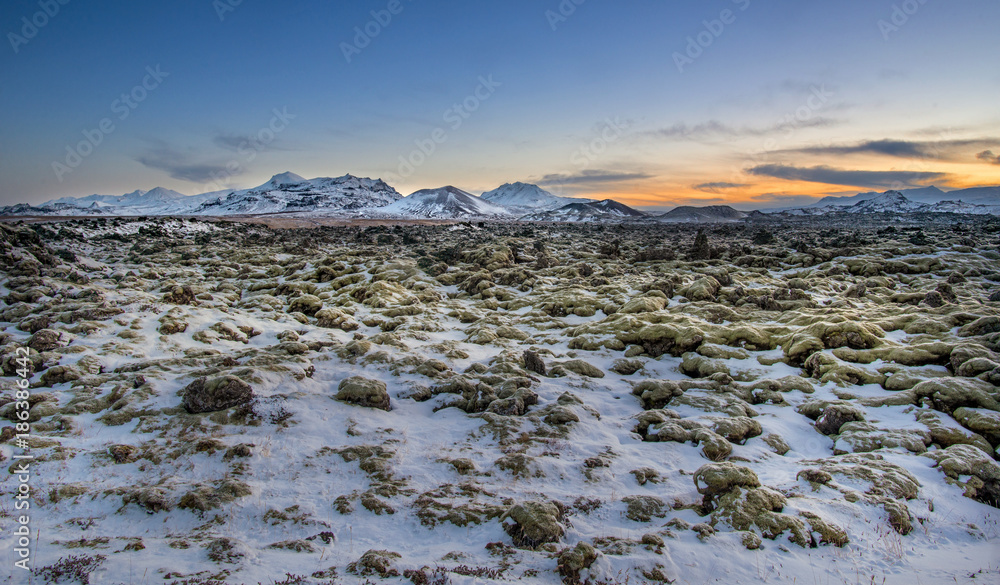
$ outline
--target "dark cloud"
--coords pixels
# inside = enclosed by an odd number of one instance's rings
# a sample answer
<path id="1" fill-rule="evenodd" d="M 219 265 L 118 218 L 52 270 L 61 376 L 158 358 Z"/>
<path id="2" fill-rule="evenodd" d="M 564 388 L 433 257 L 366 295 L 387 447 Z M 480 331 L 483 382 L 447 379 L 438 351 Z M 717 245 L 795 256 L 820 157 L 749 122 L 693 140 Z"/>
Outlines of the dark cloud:
<path id="1" fill-rule="evenodd" d="M 980 160 L 987 162 L 991 164 L 1000 165 L 1000 156 L 996 155 L 990 150 L 986 150 L 977 154 L 976 157 L 979 161 Z"/>
<path id="2" fill-rule="evenodd" d="M 745 137 L 760 137 L 796 129 L 829 127 L 839 124 L 840 121 L 825 117 L 818 116 L 805 120 L 794 118 L 767 126 L 734 126 L 715 120 L 693 125 L 679 123 L 646 133 L 658 138 L 671 139 L 706 140 Z"/>
<path id="3" fill-rule="evenodd" d="M 928 182 L 948 180 L 948 174 L 939 172 L 895 171 L 871 171 L 839 169 L 827 166 L 820 166 L 805 168 L 779 164 L 768 164 L 754 167 L 746 170 L 747 173 L 756 176 L 764 176 L 793 181 L 800 181 L 867 188 L 891 188 L 895 189 L 925 186 Z"/>
<path id="4" fill-rule="evenodd" d="M 652 178 L 654 176 L 644 173 L 624 173 L 602 170 L 585 170 L 575 174 L 552 174 L 546 175 L 536 182 L 540 186 L 565 185 L 577 185 L 600 184 L 623 182 Z"/>
<path id="5" fill-rule="evenodd" d="M 225 164 L 217 164 L 198 160 L 194 155 L 182 151 L 163 141 L 156 140 L 141 154 L 133 159 L 149 168 L 164 171 L 171 177 L 176 179 L 198 183 L 207 183 L 222 176 L 229 177 L 234 176 L 227 168 Z"/>
<path id="6" fill-rule="evenodd" d="M 942 160 L 956 160 L 966 157 L 969 149 L 981 148 L 1000 143 L 999 138 L 983 138 L 979 139 L 932 141 L 918 141 L 883 139 L 879 140 L 869 140 L 847 145 L 824 145 L 779 151 L 783 153 L 795 153 L 816 155 L 843 156 L 857 154 L 874 154 L 900 158 L 916 158 Z"/>
<path id="7" fill-rule="evenodd" d="M 751 185 L 743 183 L 719 182 L 708 182 L 693 186 L 695 189 L 707 192 L 716 192 L 724 190 L 745 188 Z"/>

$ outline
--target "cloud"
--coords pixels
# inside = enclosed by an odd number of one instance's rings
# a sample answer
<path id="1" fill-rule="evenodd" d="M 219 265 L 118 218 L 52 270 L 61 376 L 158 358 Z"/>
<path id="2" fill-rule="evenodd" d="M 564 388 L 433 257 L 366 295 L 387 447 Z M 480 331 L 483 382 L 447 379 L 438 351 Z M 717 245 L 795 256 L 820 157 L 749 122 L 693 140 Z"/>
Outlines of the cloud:
<path id="1" fill-rule="evenodd" d="M 166 172 L 171 178 L 198 183 L 206 183 L 223 176 L 229 177 L 234 175 L 227 168 L 225 164 L 216 164 L 197 160 L 191 154 L 183 152 L 161 140 L 154 140 L 144 153 L 133 159 L 149 168 Z"/>
<path id="2" fill-rule="evenodd" d="M 869 140 L 847 145 L 825 145 L 778 151 L 782 153 L 794 153 L 816 155 L 841 156 L 857 154 L 873 154 L 899 158 L 914 158 L 944 160 L 956 160 L 964 158 L 968 154 L 962 154 L 972 148 L 981 148 L 1000 143 L 1000 138 L 981 138 L 977 139 L 932 141 L 918 141 L 883 139 L 879 140 Z"/>
<path id="3" fill-rule="evenodd" d="M 925 186 L 927 182 L 948 180 L 948 174 L 939 172 L 897 171 L 872 171 L 839 169 L 827 166 L 817 166 L 808 168 L 777 164 L 768 164 L 754 167 L 746 170 L 747 173 L 756 176 L 763 176 L 792 181 L 799 181 L 867 188 L 891 188 L 895 189 Z"/>
<path id="4" fill-rule="evenodd" d="M 603 184 L 625 182 L 651 178 L 654 176 L 644 173 L 624 173 L 602 170 L 583 170 L 578 173 L 572 174 L 552 174 L 546 175 L 536 182 L 540 186 L 565 185 L 582 185 Z"/>
<path id="5" fill-rule="evenodd" d="M 693 186 L 696 189 L 702 191 L 716 193 L 724 190 L 746 188 L 751 185 L 743 183 L 719 182 L 708 182 Z"/>
<path id="6" fill-rule="evenodd" d="M 220 133 L 212 138 L 212 143 L 221 148 L 233 152 L 245 153 L 254 150 L 260 151 L 265 149 L 270 150 L 277 150 L 290 151 L 295 149 L 280 142 L 280 138 L 274 136 L 273 133 L 267 136 L 263 139 L 261 137 L 248 134 L 230 133 Z M 265 142 L 266 138 L 270 140 Z"/>
<path id="7" fill-rule="evenodd" d="M 986 150 L 977 154 L 976 157 L 978 160 L 982 160 L 995 165 L 1000 165 L 1000 156 L 996 155 L 990 150 Z"/>
<path id="8" fill-rule="evenodd" d="M 658 138 L 671 139 L 703 140 L 744 137 L 759 137 L 781 132 L 797 129 L 830 127 L 839 124 L 839 120 L 818 116 L 803 121 L 793 117 L 786 121 L 782 121 L 768 126 L 734 126 L 715 120 L 692 125 L 684 123 L 678 123 L 668 127 L 650 131 L 645 133 Z"/>

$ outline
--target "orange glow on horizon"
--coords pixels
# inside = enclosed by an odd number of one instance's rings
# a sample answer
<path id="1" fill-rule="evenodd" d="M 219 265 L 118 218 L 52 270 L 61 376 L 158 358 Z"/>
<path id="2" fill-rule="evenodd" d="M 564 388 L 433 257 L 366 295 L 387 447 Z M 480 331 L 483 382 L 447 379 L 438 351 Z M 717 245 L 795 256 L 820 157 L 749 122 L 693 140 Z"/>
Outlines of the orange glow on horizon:
<path id="1" fill-rule="evenodd" d="M 710 178 L 700 182 L 692 180 L 688 185 L 675 182 L 651 182 L 638 185 L 631 189 L 621 188 L 575 194 L 574 197 L 584 197 L 597 200 L 612 199 L 633 207 L 663 207 L 689 205 L 698 206 L 719 205 L 774 206 L 793 206 L 798 204 L 782 202 L 782 198 L 807 197 L 818 199 L 828 196 L 839 196 L 874 191 L 880 192 L 889 191 L 890 187 L 866 187 L 784 180 L 765 177 L 746 177 L 747 187 L 714 190 L 697 190 L 694 185 L 710 182 Z M 946 191 L 979 187 L 1000 186 L 1000 166 L 978 165 L 970 169 L 969 165 L 946 164 L 934 167 L 936 171 L 948 173 L 948 179 L 928 182 L 924 186 L 934 185 Z"/>

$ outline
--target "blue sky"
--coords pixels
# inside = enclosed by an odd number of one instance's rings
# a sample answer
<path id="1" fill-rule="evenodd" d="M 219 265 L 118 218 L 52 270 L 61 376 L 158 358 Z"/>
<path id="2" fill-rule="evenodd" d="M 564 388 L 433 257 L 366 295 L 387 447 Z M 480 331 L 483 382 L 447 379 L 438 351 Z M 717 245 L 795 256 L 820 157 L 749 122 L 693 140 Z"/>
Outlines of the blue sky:
<path id="1" fill-rule="evenodd" d="M 257 184 L 286 169 L 308 177 L 350 174 L 385 178 L 403 193 L 450 184 L 478 193 L 509 181 L 533 181 L 564 195 L 609 196 L 644 207 L 729 202 L 747 206 L 780 204 L 828 194 L 932 184 L 953 188 L 1000 183 L 1000 70 L 998 66 L 1000 5 L 996 0 L 846 1 L 831 3 L 749 0 L 663 1 L 555 0 L 462 1 L 378 0 L 344 3 L 310 1 L 178 0 L 168 3 L 7 0 L 0 9 L 0 24 L 7 42 L 0 50 L 0 177 L 0 205 L 98 193 L 115 194 L 162 185 L 188 194 Z M 355 30 L 378 33 L 366 41 Z"/>

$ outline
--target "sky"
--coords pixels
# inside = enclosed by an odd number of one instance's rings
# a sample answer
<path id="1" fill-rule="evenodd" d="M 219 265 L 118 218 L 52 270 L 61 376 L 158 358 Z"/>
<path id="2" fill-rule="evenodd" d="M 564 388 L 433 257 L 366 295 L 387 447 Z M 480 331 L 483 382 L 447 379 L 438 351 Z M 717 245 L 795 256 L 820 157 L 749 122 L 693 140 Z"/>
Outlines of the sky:
<path id="1" fill-rule="evenodd" d="M 351 2 L 232 0 L 175 0 L 164 2 L 53 0 L 5 0 L 0 7 L 0 80 L 0 205 L 165 187 L 189 194 L 254 186 L 285 170 L 309 177 L 352 175 L 384 179 L 403 194 L 450 184 L 477 194 L 514 180 L 535 183 L 558 195 L 616 199 L 639 208 L 728 204 L 744 209 L 806 204 L 818 197 L 934 185 L 947 189 L 1000 184 L 1000 3 L 996 0 L 842 0 L 834 3 L 781 0 L 443 0 L 367 0 Z"/>

